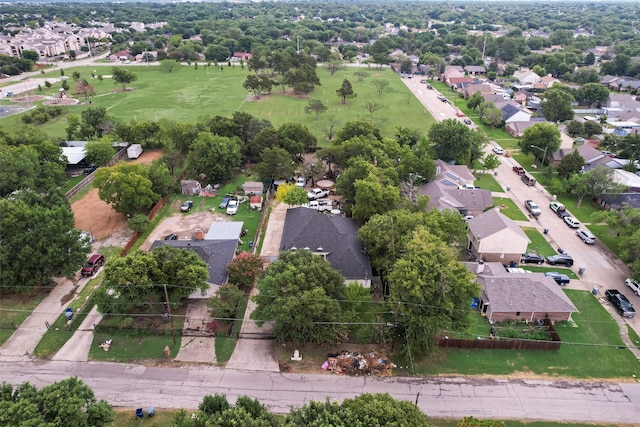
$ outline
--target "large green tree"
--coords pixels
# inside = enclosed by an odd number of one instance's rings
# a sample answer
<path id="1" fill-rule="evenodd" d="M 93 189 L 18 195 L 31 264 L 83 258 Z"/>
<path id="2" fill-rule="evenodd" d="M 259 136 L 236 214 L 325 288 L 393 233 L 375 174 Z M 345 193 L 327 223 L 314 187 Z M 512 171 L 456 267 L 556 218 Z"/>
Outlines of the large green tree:
<path id="1" fill-rule="evenodd" d="M 443 330 L 464 330 L 468 325 L 469 305 L 473 298 L 479 295 L 480 289 L 474 280 L 474 276 L 457 260 L 457 256 L 445 242 L 432 234 L 424 227 L 418 227 L 407 245 L 407 252 L 396 261 L 389 277 L 391 291 L 389 300 L 393 306 L 397 307 L 394 320 L 397 324 L 397 331 L 407 342 L 402 351 L 413 358 L 421 356 L 435 349 L 435 337 Z"/>
<path id="2" fill-rule="evenodd" d="M 544 163 L 556 151 L 560 148 L 561 141 L 560 132 L 554 124 L 541 122 L 524 130 L 523 136 L 519 142 L 522 152 L 525 154 L 533 153 L 536 158 L 541 159 Z"/>
<path id="3" fill-rule="evenodd" d="M 0 289 L 13 290 L 19 292 L 29 292 L 33 287 L 47 282 L 52 274 L 60 272 L 66 276 L 70 276 L 79 269 L 85 259 L 87 249 L 80 239 L 79 231 L 74 229 L 74 218 L 67 199 L 57 190 L 44 195 L 31 191 L 23 191 L 9 198 L 0 198 L 0 243 Z"/>
<path id="4" fill-rule="evenodd" d="M 257 306 L 251 317 L 259 326 L 270 321 L 274 321 L 274 333 L 278 341 L 309 342 L 321 342 L 334 343 L 340 340 L 345 329 L 339 323 L 342 319 L 342 312 L 338 300 L 343 299 L 344 289 L 344 278 L 323 258 L 308 250 L 300 249 L 293 252 L 281 252 L 278 261 L 271 263 L 258 284 L 259 293 L 253 298 Z"/>
<path id="5" fill-rule="evenodd" d="M 455 161 L 460 164 L 467 164 L 470 157 L 470 153 L 472 141 L 472 131 L 465 125 L 459 121 L 454 119 L 446 119 L 442 121 L 434 124 L 429 128 L 428 137 L 438 158 L 446 162 Z"/>
<path id="6" fill-rule="evenodd" d="M 594 198 L 602 194 L 618 193 L 628 188 L 616 183 L 613 178 L 614 174 L 613 170 L 604 166 L 598 166 L 586 172 L 572 175 L 569 181 L 569 189 L 570 193 L 578 197 L 577 208 L 579 209 L 584 198 Z"/>
<path id="7" fill-rule="evenodd" d="M 544 94 L 545 98 L 541 106 L 543 116 L 548 120 L 552 122 L 564 121 L 573 119 L 574 115 L 572 105 L 571 105 L 574 100 L 573 96 L 565 90 L 553 88 L 549 90 Z"/>
<path id="8" fill-rule="evenodd" d="M 208 132 L 200 132 L 196 139 L 191 145 L 187 157 L 187 164 L 191 175 L 202 179 L 210 183 L 217 183 L 222 182 L 232 177 L 239 165 L 240 159 L 240 144 L 237 138 L 230 138 L 218 136 Z"/>
<path id="9" fill-rule="evenodd" d="M 388 184 L 375 173 L 371 173 L 366 177 L 357 181 L 354 183 L 355 193 L 355 203 L 352 212 L 353 218 L 362 222 L 367 221 L 372 215 L 383 213 L 396 208 L 400 199 L 399 190 L 397 186 Z"/>
<path id="10" fill-rule="evenodd" d="M 275 147 L 273 148 L 265 148 L 260 155 L 260 160 L 255 169 L 259 176 L 263 179 L 271 179 L 275 180 L 282 179 L 286 179 L 292 176 L 295 170 L 295 164 L 290 153 L 284 149 L 279 147 Z"/>
<path id="11" fill-rule="evenodd" d="M 615 234 L 619 249 L 620 258 L 625 262 L 631 265 L 633 272 L 633 278 L 640 282 L 640 209 L 623 206 L 619 209 L 612 209 L 599 212 L 593 222 L 603 222 L 607 224 L 611 234 Z"/>
<path id="12" fill-rule="evenodd" d="M 125 90 L 127 85 L 131 83 L 137 79 L 137 76 L 132 72 L 123 68 L 119 67 L 112 67 L 112 78 L 114 83 L 122 85 L 122 90 Z"/>
<path id="13" fill-rule="evenodd" d="M 578 89 L 577 94 L 577 100 L 587 102 L 589 107 L 593 105 L 598 105 L 604 102 L 608 97 L 610 92 L 608 88 L 600 83 L 595 82 L 585 84 Z"/>
<path id="14" fill-rule="evenodd" d="M 344 79 L 342 84 L 340 88 L 336 90 L 336 92 L 341 99 L 342 104 L 346 104 L 347 99 L 351 99 L 356 97 L 357 95 L 354 91 L 352 86 L 349 80 L 345 79 Z"/>
<path id="15" fill-rule="evenodd" d="M 147 213 L 152 206 L 161 196 L 153 191 L 151 179 L 149 177 L 148 167 L 138 164 L 121 164 L 116 166 L 101 168 L 96 171 L 94 182 L 94 186 L 98 189 L 100 199 L 113 205 L 114 210 L 119 213 L 127 215 L 132 215 L 136 213 Z"/>
<path id="16" fill-rule="evenodd" d="M 557 168 L 557 171 L 560 178 L 566 179 L 570 178 L 574 174 L 580 172 L 585 165 L 585 161 L 584 159 L 577 150 L 565 156 L 560 162 Z"/>
<path id="17" fill-rule="evenodd" d="M 103 138 L 103 139 L 92 141 L 88 141 L 85 147 L 86 155 L 86 161 L 91 164 L 94 164 L 98 166 L 102 166 L 112 159 L 116 152 L 114 147 L 110 138 Z"/>
<path id="18" fill-rule="evenodd" d="M 76 377 L 72 377 L 38 389 L 27 382 L 15 387 L 4 382 L 0 387 L 0 425 L 7 426 L 78 427 L 101 427 L 113 420 L 114 414 L 112 406 L 105 401 L 96 399 L 92 389 Z"/>
<path id="19" fill-rule="evenodd" d="M 137 251 L 131 252 L 124 257 L 118 257 L 111 259 L 104 267 L 104 282 L 96 295 L 96 302 L 101 313 L 117 314 L 126 313 L 134 306 L 149 304 L 157 307 L 156 302 L 165 302 L 164 285 L 166 285 L 170 303 L 174 304 L 179 302 L 197 289 L 207 290 L 209 286 L 206 282 L 209 275 L 206 264 L 194 251 L 163 245 L 149 252 Z"/>

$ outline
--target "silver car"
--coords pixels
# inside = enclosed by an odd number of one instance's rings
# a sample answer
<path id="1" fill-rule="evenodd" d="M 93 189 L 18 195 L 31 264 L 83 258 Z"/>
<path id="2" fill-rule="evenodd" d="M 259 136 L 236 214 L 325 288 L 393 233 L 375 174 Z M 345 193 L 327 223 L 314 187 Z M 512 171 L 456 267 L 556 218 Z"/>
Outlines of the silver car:
<path id="1" fill-rule="evenodd" d="M 596 243 L 596 238 L 592 233 L 587 230 L 581 229 L 576 230 L 576 235 L 583 240 L 584 243 L 592 245 Z"/>

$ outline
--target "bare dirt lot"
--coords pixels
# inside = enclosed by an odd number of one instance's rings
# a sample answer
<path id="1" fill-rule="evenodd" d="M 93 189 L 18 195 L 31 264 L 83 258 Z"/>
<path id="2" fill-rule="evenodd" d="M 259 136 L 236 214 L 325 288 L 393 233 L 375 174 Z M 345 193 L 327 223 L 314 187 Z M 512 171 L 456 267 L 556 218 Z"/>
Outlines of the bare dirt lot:
<path id="1" fill-rule="evenodd" d="M 140 247 L 141 250 L 148 250 L 155 240 L 161 240 L 167 235 L 172 233 L 177 235 L 179 239 L 191 239 L 196 229 L 200 229 L 206 234 L 213 222 L 227 221 L 230 219 L 224 215 L 207 212 L 199 212 L 186 215 L 176 214 L 161 221 L 145 241 Z"/>
<path id="2" fill-rule="evenodd" d="M 116 246 L 121 247 L 125 246 L 134 233 L 127 226 L 125 216 L 115 212 L 111 206 L 99 199 L 98 193 L 98 189 L 91 189 L 85 196 L 71 205 L 72 210 L 75 218 L 75 228 L 87 231 L 93 234 L 99 241 L 100 246 Z M 149 164 L 154 160 L 160 158 L 162 154 L 161 150 L 145 150 L 139 158 L 132 161 L 132 163 L 140 163 Z"/>

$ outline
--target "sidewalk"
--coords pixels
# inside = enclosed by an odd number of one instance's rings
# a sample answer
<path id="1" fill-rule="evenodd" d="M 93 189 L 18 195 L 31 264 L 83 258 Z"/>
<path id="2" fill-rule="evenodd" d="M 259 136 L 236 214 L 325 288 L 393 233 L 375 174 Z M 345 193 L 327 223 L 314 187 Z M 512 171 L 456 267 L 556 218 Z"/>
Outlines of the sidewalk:
<path id="1" fill-rule="evenodd" d="M 75 282 L 64 277 L 52 279 L 58 284 L 51 291 L 47 297 L 38 305 L 0 349 L 0 358 L 4 360 L 18 360 L 32 355 L 34 350 L 39 342 L 47 331 L 47 324 L 52 325 L 55 321 L 65 310 L 74 298 L 88 282 L 89 278 L 81 278 Z"/>

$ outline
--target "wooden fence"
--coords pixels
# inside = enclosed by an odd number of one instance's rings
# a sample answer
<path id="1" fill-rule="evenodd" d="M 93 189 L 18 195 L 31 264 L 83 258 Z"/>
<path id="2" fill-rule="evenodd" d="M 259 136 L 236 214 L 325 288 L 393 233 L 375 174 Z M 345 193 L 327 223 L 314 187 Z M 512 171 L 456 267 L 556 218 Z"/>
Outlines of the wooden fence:
<path id="1" fill-rule="evenodd" d="M 484 349 L 530 350 L 558 350 L 561 346 L 561 339 L 554 327 L 553 323 L 549 319 L 545 319 L 545 324 L 552 337 L 552 341 L 545 341 L 507 338 L 483 339 L 461 339 L 445 337 L 438 337 L 437 342 L 438 346 L 442 348 Z"/>
<path id="2" fill-rule="evenodd" d="M 96 171 L 94 171 L 68 191 L 67 191 L 65 195 L 67 199 L 72 197 L 88 185 L 94 180 Z M 128 148 L 124 147 L 113 156 L 112 159 L 104 166 L 112 166 L 127 155 L 127 149 Z"/>
<path id="3" fill-rule="evenodd" d="M 160 210 L 168 200 L 168 196 L 163 196 L 156 204 L 151 210 L 147 217 L 151 220 L 157 215 Z M 141 235 L 142 233 L 136 232 L 125 246 L 123 250 L 121 251 L 120 256 L 126 256 Z"/>

